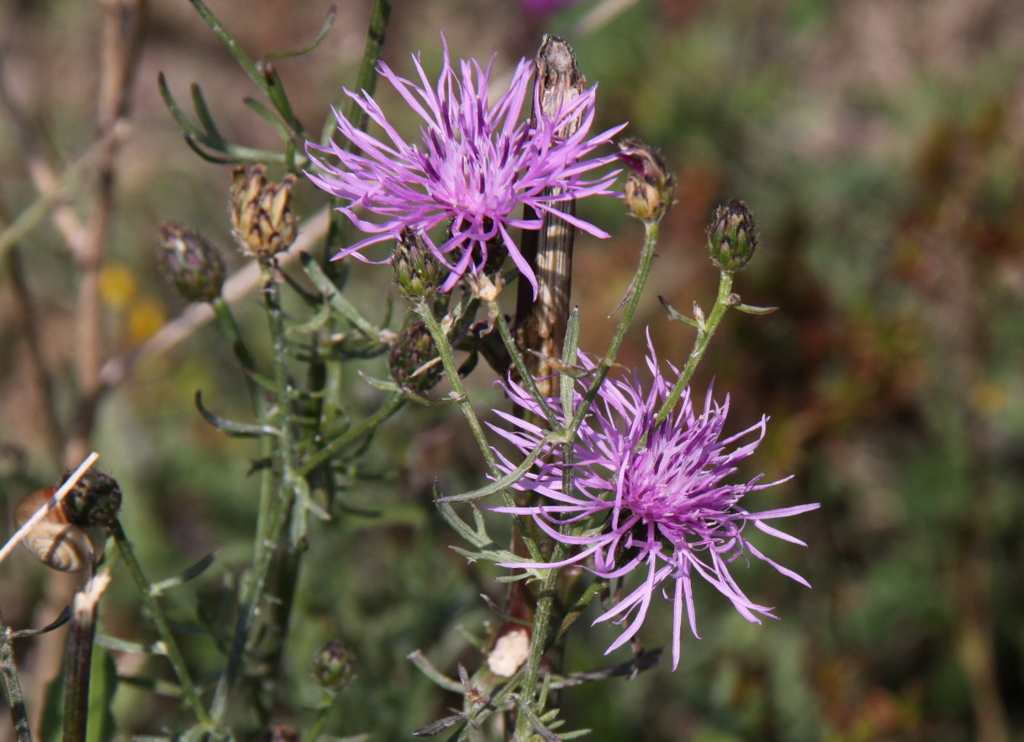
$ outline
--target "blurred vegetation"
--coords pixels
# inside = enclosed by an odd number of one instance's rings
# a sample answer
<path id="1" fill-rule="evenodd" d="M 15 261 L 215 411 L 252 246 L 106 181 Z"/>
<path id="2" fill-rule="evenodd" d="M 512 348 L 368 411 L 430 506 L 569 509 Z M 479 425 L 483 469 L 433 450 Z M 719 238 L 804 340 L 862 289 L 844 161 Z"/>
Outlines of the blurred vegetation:
<path id="1" fill-rule="evenodd" d="M 657 295 L 680 307 L 713 299 L 715 272 L 703 251 L 704 227 L 717 203 L 742 198 L 759 220 L 761 249 L 735 286 L 747 303 L 781 307 L 770 317 L 728 316 L 695 382 L 732 396 L 736 430 L 768 412 L 772 421 L 753 466 L 794 481 L 756 496 L 756 510 L 819 500 L 824 507 L 787 525 L 809 548 L 764 542 L 766 550 L 813 583 L 809 592 L 759 563 L 734 573 L 754 600 L 777 607 L 779 623 L 749 625 L 718 595 L 698 585 L 699 641 L 685 636 L 679 671 L 659 666 L 630 681 L 619 678 L 565 690 L 559 700 L 572 728 L 591 727 L 593 740 L 837 742 L 1024 739 L 1024 258 L 1024 5 L 996 0 L 644 0 L 630 4 L 583 0 L 548 16 L 527 15 L 509 0 L 396 0 L 384 57 L 401 74 L 419 49 L 429 70 L 438 68 L 442 29 L 456 57 L 496 58 L 498 76 L 537 48 L 541 30 L 567 36 L 590 83 L 599 82 L 597 130 L 627 118 L 630 133 L 660 147 L 679 177 L 678 202 L 664 222 L 661 252 L 623 365 L 640 360 L 647 323 L 662 357 L 681 365 L 693 340 L 690 329 L 666 322 Z M 447 547 L 458 540 L 435 514 L 432 486 L 450 494 L 480 486 L 483 471 L 463 419 L 449 408 L 408 408 L 381 430 L 352 478 L 346 511 L 312 527 L 281 676 L 285 697 L 273 721 L 306 725 L 321 692 L 309 676 L 312 653 L 328 639 L 342 638 L 356 653 L 355 675 L 328 722 L 329 733 L 397 740 L 444 714 L 453 703 L 404 658 L 418 647 L 446 674 L 481 663 L 456 626 L 482 636 L 492 615 L 478 593 L 500 598 L 499 586 Z M 212 621 L 249 557 L 259 489 L 247 470 L 258 449 L 209 428 L 192 406 L 196 389 L 222 414 L 244 418 L 249 407 L 231 351 L 213 328 L 203 328 L 168 353 L 141 366 L 102 402 L 91 444 L 127 494 L 122 518 L 152 579 L 172 576 L 215 549 L 216 563 L 200 579 L 164 598 L 196 677 L 206 682 L 222 661 L 214 642 L 183 629 Z M 192 225 L 223 247 L 231 244 L 226 208 L 230 169 L 201 161 L 186 147 L 156 88 L 160 70 L 179 100 L 199 81 L 226 137 L 253 147 L 276 147 L 275 132 L 241 102 L 256 91 L 185 0 L 150 2 L 128 140 L 121 151 L 102 290 L 112 353 L 136 347 L 183 307 L 156 270 L 157 224 L 170 217 Z M 100 46 L 97 5 L 66 0 L 6 0 L 0 6 L 3 82 L 58 162 L 68 162 L 92 141 Z M 25 492 L 55 482 L 64 464 L 52 454 L 7 267 L 0 282 L 0 494 L 10 512 Z M 574 293 L 583 316 L 581 348 L 603 347 L 614 324 L 608 317 L 627 287 L 639 249 L 640 231 L 611 200 L 581 204 L 581 213 L 615 235 L 605 242 L 578 237 Z M 20 245 L 42 354 L 57 372 L 56 409 L 66 415 L 74 353 L 74 276 L 59 233 L 46 221 Z M 356 75 L 370 6 L 341 2 L 333 31 L 313 54 L 277 62 L 298 118 L 314 133 Z M 328 11 L 329 0 L 209 3 L 254 58 L 308 44 Z M 0 603 L 9 626 L 43 626 L 58 614 L 56 579 L 19 551 L 0 568 Z M 5 110 L 0 111 L 0 198 L 6 223 L 36 198 L 16 128 Z M 113 703 L 121 734 L 161 734 L 177 704 L 122 682 Z M 132 584 L 116 578 L 100 612 L 105 634 L 150 643 Z M 626 658 L 600 656 L 614 632 L 583 620 L 569 634 L 567 669 L 592 670 Z M 382 318 L 391 270 L 355 264 L 346 291 L 375 320 Z M 162 660 L 113 651 L 119 675 L 171 676 Z M 650 647 L 671 637 L 671 610 L 665 603 L 654 607 L 639 636 Z M 383 397 L 352 372 L 343 382 L 351 400 L 369 414 Z M 33 646 L 18 644 L 19 664 L 43 682 L 56 672 Z M 258 346 L 265 321 L 252 300 L 238 305 L 244 332 Z M 309 183 L 297 185 L 297 211 L 310 214 L 321 202 Z M 393 90 L 378 96 L 387 111 L 399 110 Z M 470 382 L 485 391 L 491 379 L 481 367 Z M 386 376 L 381 362 L 366 362 L 368 374 Z M 232 270 L 244 261 L 224 250 Z"/>

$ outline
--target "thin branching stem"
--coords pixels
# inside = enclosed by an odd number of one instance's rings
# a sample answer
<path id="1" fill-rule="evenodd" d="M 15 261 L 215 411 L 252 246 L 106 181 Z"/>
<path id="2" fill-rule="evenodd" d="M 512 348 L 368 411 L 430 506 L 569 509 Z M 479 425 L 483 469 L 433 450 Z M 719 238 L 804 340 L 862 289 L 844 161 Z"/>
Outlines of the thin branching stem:
<path id="1" fill-rule="evenodd" d="M 493 476 L 498 476 L 497 461 L 488 443 L 482 426 L 467 396 L 452 355 L 452 348 L 445 332 L 436 318 L 428 302 L 422 300 L 416 307 L 417 312 L 423 321 L 437 348 L 448 379 L 452 386 L 452 395 L 462 411 L 467 421 Z"/>
<path id="2" fill-rule="evenodd" d="M 635 313 L 654 258 L 659 232 L 659 222 L 645 222 L 645 238 L 639 264 L 628 294 L 623 311 L 611 344 L 581 402 L 568 426 L 570 432 L 569 441 L 562 445 L 564 492 L 571 492 L 573 484 L 573 447 L 576 433 L 616 358 Z M 521 702 L 529 706 L 534 704 L 540 684 L 541 659 L 548 648 L 548 635 L 554 607 L 560 569 L 547 569 L 544 574 L 539 591 L 530 648 L 520 691 Z M 526 740 L 534 728 L 527 714 L 521 713 L 517 716 L 514 740 Z M 567 548 L 560 542 L 555 542 L 549 561 L 558 562 L 565 558 Z"/>
<path id="3" fill-rule="evenodd" d="M 488 302 L 489 316 L 495 317 L 499 333 L 518 373 L 521 381 L 534 400 L 542 411 L 551 429 L 558 430 L 562 428 L 548 402 L 542 395 L 534 378 L 527 368 L 525 361 L 512 335 L 505 316 L 496 301 Z"/>
<path id="4" fill-rule="evenodd" d="M 730 306 L 729 299 L 731 295 L 734 274 L 729 271 L 721 271 L 716 302 L 707 320 L 698 324 L 697 335 L 693 349 L 679 377 L 659 411 L 654 423 L 654 428 L 666 420 L 690 381 L 697 366 L 706 351 L 721 320 Z"/>
<path id="5" fill-rule="evenodd" d="M 134 552 L 133 548 L 118 519 L 111 524 L 111 533 L 133 581 L 138 589 L 144 606 L 153 621 L 166 650 L 167 656 L 178 679 L 186 705 L 191 707 L 202 725 L 208 728 L 213 728 L 213 721 L 201 703 L 195 686 L 162 608 L 149 589 L 151 584 L 146 576 Z"/>
<path id="6" fill-rule="evenodd" d="M 659 221 L 645 222 L 645 238 L 638 270 L 631 285 L 621 318 L 607 352 L 599 364 L 593 380 L 585 393 L 580 405 L 573 415 L 573 421 L 569 429 L 573 440 L 590 406 L 596 398 L 601 385 L 611 369 L 635 313 L 654 258 L 659 234 Z"/>

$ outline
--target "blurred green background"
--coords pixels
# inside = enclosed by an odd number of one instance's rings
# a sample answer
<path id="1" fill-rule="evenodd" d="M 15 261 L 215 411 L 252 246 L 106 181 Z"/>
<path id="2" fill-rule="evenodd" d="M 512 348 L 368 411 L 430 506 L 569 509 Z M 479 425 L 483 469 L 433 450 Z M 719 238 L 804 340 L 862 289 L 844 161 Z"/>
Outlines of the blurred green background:
<path id="1" fill-rule="evenodd" d="M 666 219 L 658 259 L 622 364 L 640 361 L 646 324 L 662 357 L 681 365 L 693 341 L 691 329 L 667 321 L 658 294 L 684 312 L 696 301 L 711 306 L 716 275 L 704 251 L 704 228 L 715 206 L 733 197 L 747 202 L 759 224 L 761 250 L 735 284 L 746 303 L 780 307 L 770 317 L 728 316 L 694 382 L 731 396 L 734 431 L 771 415 L 767 438 L 740 476 L 796 477 L 746 503 L 753 510 L 818 501 L 823 508 L 784 525 L 809 548 L 754 538 L 760 548 L 813 583 L 809 591 L 756 562 L 733 573 L 753 600 L 776 607 L 780 622 L 748 625 L 720 595 L 698 586 L 699 640 L 684 634 L 681 665 L 567 690 L 559 699 L 570 728 L 591 727 L 593 740 L 803 741 L 1024 740 L 1024 314 L 1024 3 L 995 0 L 581 0 L 549 13 L 529 11 L 513 0 L 396 0 L 383 58 L 402 75 L 413 72 L 410 54 L 419 50 L 429 71 L 439 69 L 442 30 L 455 57 L 495 58 L 495 79 L 506 79 L 520 56 L 532 57 L 544 31 L 567 36 L 590 84 L 599 83 L 597 130 L 628 120 L 627 132 L 661 148 L 679 180 L 678 201 Z M 458 701 L 433 687 L 404 658 L 419 647 L 447 674 L 482 662 L 455 627 L 481 634 L 491 616 L 479 592 L 501 599 L 496 570 L 468 564 L 447 546 L 459 542 L 430 504 L 432 483 L 448 494 L 480 486 L 483 470 L 462 417 L 453 408 L 409 408 L 383 428 L 352 480 L 346 504 L 381 513 L 376 519 L 342 512 L 312 533 L 286 656 L 280 722 L 305 722 L 318 693 L 308 673 L 311 654 L 326 638 L 343 638 L 357 653 L 357 676 L 331 720 L 330 732 L 403 740 Z M 218 561 L 200 580 L 167 596 L 172 615 L 183 624 L 217 624 L 219 602 L 248 561 L 257 487 L 246 474 L 254 446 L 222 436 L 202 421 L 191 402 L 197 388 L 216 412 L 245 419 L 249 407 L 230 350 L 209 326 L 137 371 L 103 401 L 92 446 L 126 491 L 125 523 L 152 578 L 172 575 L 216 548 Z M 202 162 L 185 146 L 156 89 L 160 70 L 180 101 L 198 81 L 226 137 L 251 146 L 277 147 L 275 132 L 241 102 L 256 90 L 185 0 L 152 0 L 133 94 L 133 133 L 119 159 L 114 220 L 103 283 L 113 354 L 136 346 L 184 308 L 156 270 L 157 225 L 170 217 L 192 225 L 231 252 L 226 200 L 230 169 Z M 0 0 L 0 47 L 5 85 L 46 145 L 64 162 L 92 141 L 100 43 L 98 4 L 59 0 Z M 40 396 L 28 364 L 18 307 L 5 274 L 0 277 L 0 488 L 9 512 L 28 489 L 55 481 L 61 469 L 47 451 Z M 616 200 L 581 203 L 581 214 L 614 235 L 607 241 L 578 237 L 574 294 L 583 316 L 582 349 L 603 352 L 638 256 L 642 232 Z M 72 267 L 58 232 L 47 221 L 21 244 L 43 354 L 58 374 L 57 409 L 66 412 L 75 310 Z M 314 132 L 357 72 L 370 2 L 339 2 L 339 18 L 325 43 L 310 55 L 277 63 L 299 118 Z M 328 11 L 330 0 L 210 0 L 210 7 L 254 58 L 308 44 Z M 53 619 L 56 579 L 20 551 L 0 568 L 0 600 L 7 623 L 19 628 Z M 22 144 L 7 112 L 0 108 L 0 200 L 9 220 L 35 199 Z M 157 734 L 171 719 L 175 703 L 122 684 L 115 702 L 122 733 Z M 130 640 L 152 640 L 129 581 L 120 578 L 103 602 L 104 632 Z M 616 629 L 579 622 L 569 638 L 568 670 L 588 670 L 627 660 L 627 652 L 601 657 Z M 391 274 L 386 267 L 356 266 L 349 284 L 354 301 L 379 319 Z M 639 636 L 648 648 L 671 641 L 671 610 L 667 601 L 653 608 Z M 183 641 L 198 674 L 214 672 L 222 661 L 214 641 L 198 636 Z M 170 676 L 163 663 L 115 652 L 119 674 Z M 251 342 L 265 345 L 265 321 L 252 299 L 239 307 Z M 482 407 L 504 404 L 483 366 L 471 378 Z M 381 396 L 352 374 L 348 391 L 369 412 Z M 18 648 L 29 678 L 51 674 L 35 650 Z M 295 189 L 301 215 L 324 202 L 307 182 Z M 377 96 L 390 116 L 405 110 L 386 83 Z"/>

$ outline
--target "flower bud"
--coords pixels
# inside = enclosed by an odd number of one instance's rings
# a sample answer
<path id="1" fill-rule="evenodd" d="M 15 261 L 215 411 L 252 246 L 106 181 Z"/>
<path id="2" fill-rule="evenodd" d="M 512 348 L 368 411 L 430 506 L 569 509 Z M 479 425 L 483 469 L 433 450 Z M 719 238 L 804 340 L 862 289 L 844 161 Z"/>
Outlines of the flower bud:
<path id="1" fill-rule="evenodd" d="M 296 219 L 290 208 L 291 190 L 297 180 L 295 175 L 289 174 L 279 183 L 266 183 L 266 166 L 258 165 L 247 172 L 244 168 L 236 168 L 233 172 L 233 181 L 231 186 L 229 207 L 235 240 L 246 255 L 265 261 L 285 250 L 294 242 L 297 232 Z"/>
<path id="2" fill-rule="evenodd" d="M 410 229 L 404 229 L 395 247 L 392 260 L 396 283 L 402 296 L 412 302 L 432 295 L 442 283 L 447 272 L 444 267 L 430 251 L 423 239 L 422 234 Z"/>
<path id="3" fill-rule="evenodd" d="M 742 201 L 731 200 L 725 206 L 721 206 L 716 210 L 713 221 L 707 230 L 709 251 L 712 261 L 720 270 L 732 272 L 743 268 L 753 256 L 757 248 L 756 227 L 750 211 Z"/>
<path id="4" fill-rule="evenodd" d="M 117 517 L 122 501 L 122 493 L 116 480 L 97 470 L 91 469 L 86 471 L 76 484 L 65 496 L 61 504 L 68 521 L 81 527 L 88 528 L 107 526 Z M 69 477 L 71 472 L 66 472 L 65 479 Z"/>
<path id="5" fill-rule="evenodd" d="M 666 169 L 664 162 L 659 151 L 635 138 L 630 138 L 619 142 L 620 152 L 618 156 L 631 169 L 625 187 L 625 198 L 627 206 L 635 217 L 646 223 L 651 223 L 659 221 L 673 202 L 676 184 L 674 175 Z"/>
<path id="6" fill-rule="evenodd" d="M 225 276 L 225 265 L 218 251 L 198 233 L 171 220 L 161 224 L 162 247 L 159 256 L 161 266 L 180 295 L 187 300 L 210 302 L 220 295 Z"/>
<path id="7" fill-rule="evenodd" d="M 342 642 L 335 640 L 330 640 L 314 656 L 312 673 L 317 682 L 325 689 L 333 691 L 339 691 L 353 679 L 354 656 Z"/>
<path id="8" fill-rule="evenodd" d="M 392 377 L 400 386 L 420 392 L 427 391 L 435 386 L 443 374 L 443 366 L 439 359 L 438 351 L 424 323 L 420 320 L 413 320 L 407 324 L 399 336 L 389 356 L 388 363 Z"/>

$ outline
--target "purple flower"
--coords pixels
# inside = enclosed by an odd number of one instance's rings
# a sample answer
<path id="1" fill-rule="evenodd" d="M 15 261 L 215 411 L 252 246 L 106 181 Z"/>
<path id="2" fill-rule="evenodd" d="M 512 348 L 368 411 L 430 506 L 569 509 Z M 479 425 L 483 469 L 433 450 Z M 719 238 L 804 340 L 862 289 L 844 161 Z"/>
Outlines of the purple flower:
<path id="1" fill-rule="evenodd" d="M 820 507 L 816 503 L 753 513 L 741 506 L 744 495 L 779 483 L 760 484 L 761 474 L 745 484 L 728 484 L 723 481 L 738 470 L 736 464 L 752 454 L 765 434 L 767 418 L 734 436 L 721 437 L 730 402 L 716 403 L 709 389 L 702 410 L 695 410 L 688 389 L 673 413 L 658 427 L 653 423 L 675 380 L 664 378 L 649 339 L 650 354 L 646 362 L 655 379 L 646 394 L 637 380 L 606 380 L 579 430 L 574 453 L 574 493 L 563 493 L 563 465 L 559 450 L 539 460 L 544 462 L 514 485 L 516 489 L 535 492 L 543 503 L 533 507 L 497 507 L 492 510 L 533 516 L 538 526 L 554 539 L 579 551 L 558 563 L 508 563 L 500 566 L 543 569 L 589 561 L 588 570 L 605 579 L 622 578 L 636 570 L 644 579 L 627 597 L 593 621 L 630 622 L 606 653 L 624 644 L 637 632 L 660 585 L 675 583 L 661 592 L 674 606 L 673 669 L 678 666 L 684 606 L 692 632 L 697 636 L 691 582 L 694 575 L 700 576 L 725 595 L 744 618 L 759 623 L 758 614 L 774 618 L 771 608 L 751 602 L 733 579 L 728 566 L 736 559 L 750 554 L 804 585 L 810 586 L 803 578 L 767 557 L 743 536 L 746 523 L 766 533 L 797 544 L 804 543 L 768 525 L 765 521 L 803 513 Z M 498 412 L 514 429 L 497 431 L 525 454 L 539 445 L 547 432 L 520 418 Z M 505 386 L 514 403 L 539 414 L 539 407 L 522 387 L 510 382 Z M 580 535 L 569 535 L 565 525 L 588 525 Z M 516 467 L 506 458 L 500 457 L 504 474 Z M 580 364 L 589 371 L 595 364 L 583 357 Z M 574 406 L 579 404 L 583 394 L 576 392 Z M 679 372 L 670 365 L 674 378 Z"/>
<path id="2" fill-rule="evenodd" d="M 420 85 L 399 77 L 382 62 L 379 71 L 423 121 L 420 144 L 406 142 L 385 117 L 377 103 L 365 93 L 346 92 L 384 132 L 390 141 L 383 141 L 360 131 L 336 110 L 339 132 L 362 152 L 354 155 L 333 142 L 325 148 L 309 142 L 306 149 L 321 171 L 306 173 L 312 182 L 329 193 L 351 203 L 338 209 L 369 237 L 339 252 L 334 259 L 353 254 L 369 263 L 360 251 L 368 245 L 397 239 L 404 228 L 422 232 L 431 252 L 452 270 L 441 290 L 449 291 L 466 272 L 480 271 L 495 243 L 502 245 L 536 292 L 536 278 L 509 233 L 510 228 L 540 229 L 544 212 L 557 214 L 582 230 L 599 237 L 609 236 L 597 227 L 554 208 L 555 202 L 614 192 L 609 189 L 619 171 L 589 180 L 585 174 L 616 159 L 612 156 L 583 160 L 597 147 L 608 142 L 623 126 L 615 127 L 587 140 L 594 117 L 595 87 L 565 105 L 555 118 L 542 117 L 534 124 L 520 120 L 533 67 L 526 59 L 519 62 L 508 90 L 490 107 L 487 97 L 492 65 L 483 70 L 475 60 L 461 61 L 459 76 L 451 65 L 446 41 L 443 68 L 435 89 L 430 84 L 417 56 L 413 57 Z M 450 235 L 439 244 L 431 239 L 428 231 L 450 219 Z M 557 137 L 558 129 L 578 117 L 580 128 L 569 137 Z M 521 203 L 533 207 L 538 218 L 514 218 L 513 213 Z M 360 208 L 385 218 L 378 224 L 356 216 Z M 338 167 L 315 157 L 317 151 L 337 157 Z M 551 186 L 562 190 L 557 194 L 544 194 Z"/>

